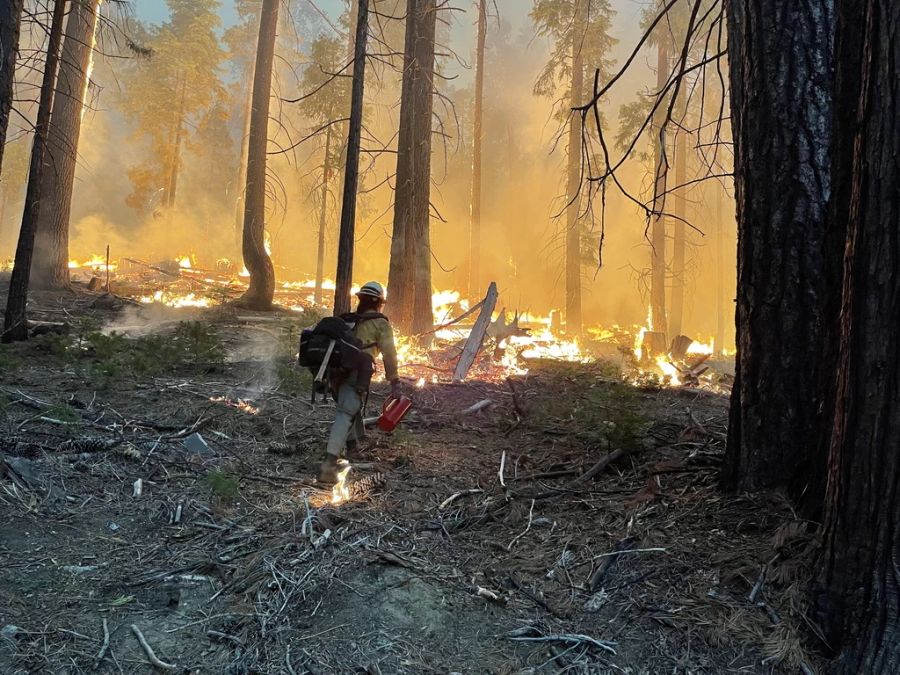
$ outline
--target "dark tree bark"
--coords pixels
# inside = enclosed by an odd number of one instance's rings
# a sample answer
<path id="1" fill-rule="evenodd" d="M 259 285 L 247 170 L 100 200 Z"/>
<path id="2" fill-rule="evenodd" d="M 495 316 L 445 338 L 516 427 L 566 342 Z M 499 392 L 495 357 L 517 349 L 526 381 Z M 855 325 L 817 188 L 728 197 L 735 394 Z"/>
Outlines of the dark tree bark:
<path id="1" fill-rule="evenodd" d="M 314 296 L 314 301 L 318 306 L 322 301 L 322 288 L 324 277 L 324 264 L 327 216 L 327 204 L 331 172 L 332 171 L 331 160 L 332 129 L 330 124 L 326 131 L 326 139 L 324 153 L 323 174 L 317 248 L 317 261 Z"/>
<path id="2" fill-rule="evenodd" d="M 582 332 L 581 263 L 580 212 L 581 199 L 582 143 L 583 118 L 579 112 L 573 112 L 570 116 L 567 164 L 567 202 L 565 248 L 566 308 L 566 332 L 573 336 Z M 576 108 L 584 103 L 584 67 L 583 52 L 588 12 L 587 7 L 589 0 L 576 0 L 575 9 L 572 48 L 572 75 L 570 97 L 570 108 Z"/>
<path id="3" fill-rule="evenodd" d="M 236 250 L 240 250 L 242 246 L 245 203 L 245 195 L 249 147 L 250 127 L 253 105 L 253 91 L 251 87 L 248 91 L 244 115 L 243 133 L 241 139 L 241 156 L 238 171 L 235 205 L 235 242 Z"/>
<path id="4" fill-rule="evenodd" d="M 26 310 L 36 229 L 41 207 L 41 174 L 45 167 L 46 146 L 51 118 L 66 4 L 65 0 L 56 0 L 53 11 L 33 142 L 24 210 L 10 283 L 4 319 L 4 330 L 1 342 L 8 342 L 26 340 L 28 336 Z"/>
<path id="5" fill-rule="evenodd" d="M 428 331 L 433 325 L 431 298 L 430 203 L 431 153 L 436 16 L 436 0 L 408 0 L 407 23 L 399 137 L 394 220 L 389 279 L 389 300 L 392 319 L 402 331 L 416 334 Z"/>
<path id="6" fill-rule="evenodd" d="M 685 184 L 687 175 L 686 168 L 686 133 L 680 130 L 675 137 L 675 154 L 674 158 L 675 168 L 672 195 L 673 235 L 672 280 L 671 300 L 668 321 L 671 339 L 683 334 L 684 305 L 686 286 L 685 266 L 687 237 L 685 220 L 686 214 Z"/>
<path id="7" fill-rule="evenodd" d="M 253 86 L 253 106 L 250 126 L 243 240 L 243 259 L 250 276 L 249 287 L 240 300 L 241 304 L 251 309 L 260 310 L 271 310 L 274 293 L 274 267 L 265 247 L 266 193 L 268 130 L 268 123 L 274 56 L 280 0 L 263 0 L 260 17 L 260 25 Z"/>
<path id="8" fill-rule="evenodd" d="M 436 0 L 425 0 L 420 3 L 415 59 L 416 71 L 414 83 L 414 101 L 420 103 L 415 113 L 415 139 L 413 148 L 415 153 L 415 166 L 414 211 L 416 215 L 411 227 L 407 229 L 407 237 L 414 241 L 417 249 L 414 284 L 415 292 L 411 330 L 412 334 L 417 335 L 431 330 L 434 323 L 432 297 L 430 227 L 430 200 L 433 106 L 437 4 Z"/>
<path id="9" fill-rule="evenodd" d="M 655 195 L 658 201 L 654 209 L 658 212 L 652 217 L 651 232 L 651 266 L 650 303 L 651 329 L 666 336 L 668 332 L 666 305 L 666 221 L 664 214 L 667 176 L 668 170 L 666 150 L 666 138 L 663 120 L 665 113 L 660 105 L 652 128 L 657 136 L 654 143 L 655 155 Z M 660 40 L 657 55 L 657 90 L 661 91 L 665 87 L 669 72 L 668 53 L 664 42 Z"/>
<path id="10" fill-rule="evenodd" d="M 69 282 L 69 222 L 82 118 L 99 10 L 100 0 L 73 0 L 67 19 L 50 127 L 48 132 L 46 165 L 43 170 L 41 192 L 43 199 L 37 226 L 31 284 L 34 288 L 58 289 L 67 287 Z"/>
<path id="11" fill-rule="evenodd" d="M 353 78 L 351 96 L 351 107 L 348 131 L 347 151 L 339 237 L 334 306 L 334 314 L 339 315 L 350 311 L 355 240 L 355 228 L 357 197 L 359 181 L 359 165 L 364 97 L 366 55 L 368 32 L 369 0 L 358 0 L 355 32 Z"/>
<path id="12" fill-rule="evenodd" d="M 837 673 L 891 674 L 900 672 L 900 339 L 896 330 L 900 322 L 900 191 L 900 164 L 900 116 L 895 105 L 900 93 L 897 65 L 900 60 L 900 6 L 892 0 L 837 0 L 837 72 L 835 101 L 843 102 L 835 120 L 833 219 L 836 230 L 845 232 L 842 305 L 839 317 L 839 351 L 825 512 L 824 549 L 816 607 L 829 644 L 838 656 L 830 669 Z M 828 254 L 839 257 L 839 246 Z M 849 177 L 846 187 L 838 181 Z"/>
<path id="13" fill-rule="evenodd" d="M 733 0 L 727 1 L 738 230 L 737 364 L 722 485 L 730 489 L 749 490 L 787 486 L 801 492 L 811 462 L 824 461 L 815 455 L 816 379 L 821 356 L 821 325 L 825 283 L 823 251 L 830 186 L 831 78 L 833 21 L 832 0 L 798 3 L 791 0 L 762 0 L 753 3 Z"/>
<path id="14" fill-rule="evenodd" d="M 480 296 L 483 292 L 481 272 L 481 223 L 482 201 L 482 158 L 483 136 L 483 110 L 485 55 L 487 24 L 487 0 L 479 0 L 478 10 L 475 73 L 475 87 L 473 133 L 473 160 L 471 198 L 470 227 L 468 296 L 473 297 Z"/>
<path id="15" fill-rule="evenodd" d="M 2 171 L 2 162 L 10 114 L 12 106 L 15 69 L 19 39 L 21 17 L 24 0 L 8 0 L 0 4 L 0 171 Z"/>
<path id="16" fill-rule="evenodd" d="M 394 208 L 394 215 L 389 266 L 388 291 L 388 306 L 394 324 L 406 331 L 411 323 L 412 305 L 414 294 L 413 278 L 414 272 L 409 260 L 414 251 L 407 252 L 407 230 L 411 222 L 411 183 L 413 179 L 413 142 L 412 103 L 414 50 L 416 39 L 416 26 L 415 15 L 417 0 L 407 0 L 407 6 L 403 76 L 401 84 L 401 104 L 398 137 L 398 146 Z"/>

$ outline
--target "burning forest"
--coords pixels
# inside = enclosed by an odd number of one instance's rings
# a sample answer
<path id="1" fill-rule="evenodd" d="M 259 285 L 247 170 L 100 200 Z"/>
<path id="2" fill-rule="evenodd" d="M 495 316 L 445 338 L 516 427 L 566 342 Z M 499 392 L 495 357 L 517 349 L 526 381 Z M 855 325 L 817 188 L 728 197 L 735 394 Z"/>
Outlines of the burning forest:
<path id="1" fill-rule="evenodd" d="M 10 672 L 563 673 L 649 672 L 890 673 L 900 670 L 895 551 L 900 547 L 898 362 L 897 155 L 900 144 L 894 35 L 900 9 L 888 0 L 819 2 L 695 0 L 13 0 L 0 6 L 0 566 L 0 672 Z"/>

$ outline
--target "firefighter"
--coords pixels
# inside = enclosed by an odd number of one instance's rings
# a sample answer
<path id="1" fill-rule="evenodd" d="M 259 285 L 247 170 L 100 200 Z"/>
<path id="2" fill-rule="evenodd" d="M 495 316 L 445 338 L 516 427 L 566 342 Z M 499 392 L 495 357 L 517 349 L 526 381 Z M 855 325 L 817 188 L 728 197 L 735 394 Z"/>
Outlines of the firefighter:
<path id="1" fill-rule="evenodd" d="M 339 468 L 338 459 L 346 452 L 347 458 L 352 460 L 365 433 L 362 414 L 363 402 L 367 394 L 368 384 L 359 384 L 356 371 L 335 375 L 329 382 L 336 404 L 336 412 L 326 449 L 326 457 L 320 467 L 318 482 L 332 484 L 336 482 Z M 358 304 L 356 312 L 343 317 L 355 325 L 353 333 L 362 343 L 365 350 L 374 358 L 380 353 L 384 361 L 385 377 L 391 384 L 391 395 L 398 398 L 401 393 L 396 350 L 392 328 L 387 317 L 381 313 L 385 300 L 384 289 L 380 283 L 372 281 L 367 283 L 357 292 Z"/>

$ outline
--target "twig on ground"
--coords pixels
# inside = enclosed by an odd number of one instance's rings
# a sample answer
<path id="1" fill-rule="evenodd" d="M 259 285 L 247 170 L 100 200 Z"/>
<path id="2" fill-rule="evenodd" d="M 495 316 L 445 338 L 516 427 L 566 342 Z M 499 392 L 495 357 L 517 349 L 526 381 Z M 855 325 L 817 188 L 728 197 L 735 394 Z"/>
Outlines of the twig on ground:
<path id="1" fill-rule="evenodd" d="M 95 667 L 99 666 L 105 656 L 110 644 L 110 636 L 107 619 L 103 618 L 102 623 L 104 636 L 101 648 L 95 658 Z"/>
<path id="2" fill-rule="evenodd" d="M 175 670 L 178 666 L 164 662 L 159 659 L 136 624 L 131 624 L 131 628 L 136 637 L 144 650 L 151 664 L 158 668 L 166 670 Z"/>
<path id="3" fill-rule="evenodd" d="M 614 643 L 599 640 L 583 634 L 554 634 L 543 636 L 531 636 L 526 633 L 532 632 L 536 632 L 535 629 L 529 627 L 514 631 L 507 636 L 511 641 L 528 642 L 562 642 L 568 644 L 582 644 L 586 643 L 597 647 L 614 655 L 616 654 L 613 647 Z"/>
<path id="4" fill-rule="evenodd" d="M 481 489 L 468 489 L 470 490 L 461 491 L 453 494 L 438 505 L 438 510 L 443 510 L 456 500 L 464 496 L 483 493 L 485 491 Z"/>
<path id="5" fill-rule="evenodd" d="M 529 513 L 529 518 L 528 523 L 525 529 L 510 542 L 506 549 L 507 551 L 511 551 L 514 544 L 520 539 L 526 535 L 531 528 L 533 520 L 533 512 L 535 504 L 535 500 L 533 498 L 532 500 Z"/>

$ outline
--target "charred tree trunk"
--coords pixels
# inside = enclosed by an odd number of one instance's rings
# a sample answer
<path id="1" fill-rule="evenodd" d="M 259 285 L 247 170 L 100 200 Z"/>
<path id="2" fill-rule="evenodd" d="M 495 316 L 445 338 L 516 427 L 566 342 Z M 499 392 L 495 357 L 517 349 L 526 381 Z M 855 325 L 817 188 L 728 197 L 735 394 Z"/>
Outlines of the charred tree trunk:
<path id="1" fill-rule="evenodd" d="M 236 250 L 241 250 L 242 246 L 245 203 L 245 193 L 247 177 L 247 170 L 249 147 L 250 127 L 253 105 L 253 91 L 251 87 L 248 92 L 244 114 L 243 133 L 241 139 L 241 154 L 238 172 L 235 205 L 235 244 Z"/>
<path id="2" fill-rule="evenodd" d="M 368 32 L 369 0 L 358 0 L 355 34 L 353 75 L 350 118 L 348 132 L 347 151 L 339 237 L 334 306 L 334 314 L 339 315 L 350 311 L 351 300 L 357 196 L 359 181 L 359 166 L 364 98 L 366 55 Z"/>
<path id="3" fill-rule="evenodd" d="M 323 168 L 323 181 L 322 186 L 317 248 L 317 261 L 314 298 L 314 302 L 319 306 L 322 302 L 322 288 L 324 277 L 324 264 L 327 216 L 327 203 L 329 191 L 330 175 L 332 170 L 331 163 L 331 152 L 332 130 L 330 125 L 326 132 Z"/>
<path id="4" fill-rule="evenodd" d="M 663 117 L 665 113 L 660 105 L 652 128 L 658 136 L 654 145 L 656 155 L 655 160 L 655 212 L 652 216 L 651 235 L 651 258 L 650 311 L 653 331 L 662 334 L 664 338 L 668 333 L 666 306 L 666 221 L 664 214 L 668 164 L 666 149 L 666 137 Z M 668 54 L 666 46 L 661 41 L 658 47 L 657 62 L 657 91 L 663 91 L 668 78 Z"/>
<path id="5" fill-rule="evenodd" d="M 791 485 L 800 491 L 811 462 L 825 461 L 815 453 L 816 376 L 821 358 L 820 341 L 824 284 L 823 246 L 830 188 L 831 80 L 833 17 L 831 0 L 798 3 L 787 0 L 764 0 L 754 3 L 730 0 L 727 4 L 738 227 L 738 288 L 736 324 L 738 351 L 723 479 L 724 487 L 743 491 Z"/>
<path id="6" fill-rule="evenodd" d="M 41 193 L 43 197 L 37 228 L 31 281 L 33 287 L 58 289 L 67 287 L 69 282 L 69 221 L 82 118 L 89 80 L 95 32 L 99 16 L 100 0 L 74 0 L 67 19 L 47 146 L 47 161 L 43 171 Z"/>
<path id="7" fill-rule="evenodd" d="M 433 102 L 433 76 L 435 52 L 436 0 L 408 0 L 404 63 L 394 215 L 388 294 L 392 318 L 403 332 L 423 332 L 429 330 L 433 323 L 431 300 L 429 225 L 430 216 L 431 146 Z"/>
<path id="8" fill-rule="evenodd" d="M 675 167 L 674 184 L 672 194 L 673 206 L 672 210 L 673 222 L 672 286 L 670 310 L 668 320 L 671 339 L 683 334 L 683 324 L 686 283 L 685 268 L 687 236 L 685 219 L 686 213 L 685 185 L 686 181 L 686 133 L 681 130 L 675 135 Z"/>
<path id="9" fill-rule="evenodd" d="M 20 341 L 28 338 L 26 310 L 36 229 L 41 207 L 41 176 L 45 163 L 47 140 L 51 118 L 66 4 L 65 0 L 55 0 L 43 75 L 29 171 L 25 205 L 10 283 L 4 319 L 2 342 Z"/>
<path id="10" fill-rule="evenodd" d="M 411 227 L 407 229 L 407 236 L 412 240 L 417 251 L 414 278 L 415 293 L 411 328 L 412 334 L 418 335 L 431 330 L 434 324 L 432 298 L 430 228 L 430 199 L 435 50 L 437 7 L 437 0 L 425 0 L 420 3 L 415 61 L 417 71 L 414 82 L 414 100 L 418 105 L 415 114 L 415 138 L 413 148 L 415 155 L 414 219 Z"/>
<path id="11" fill-rule="evenodd" d="M 836 3 L 838 16 L 836 101 L 842 101 L 843 110 L 836 110 L 834 160 L 834 214 L 836 227 L 846 233 L 836 386 L 836 396 L 825 508 L 824 549 L 820 578 L 821 590 L 816 604 L 827 641 L 838 656 L 831 669 L 835 673 L 884 675 L 900 672 L 900 428 L 900 347 L 896 328 L 900 323 L 900 250 L 897 245 L 900 216 L 900 166 L 900 116 L 896 108 L 900 87 L 896 72 L 900 7 L 894 0 L 840 0 Z M 841 247 L 827 250 L 830 257 L 841 256 Z M 838 180 L 849 177 L 846 189 Z"/>
<path id="12" fill-rule="evenodd" d="M 186 92 L 186 76 L 182 78 L 180 98 L 178 110 L 175 122 L 175 129 L 171 157 L 171 161 L 166 192 L 166 205 L 169 209 L 174 208 L 176 202 L 178 178 L 180 171 L 180 166 L 181 148 L 183 136 L 184 116 Z"/>
<path id="13" fill-rule="evenodd" d="M 566 308 L 566 332 L 572 335 L 579 335 L 582 330 L 581 267 L 580 198 L 581 193 L 582 137 L 583 119 L 580 112 L 574 110 L 570 115 L 567 166 L 567 202 L 565 248 Z M 570 97 L 570 108 L 573 109 L 583 104 L 584 95 L 584 69 L 583 52 L 588 0 L 576 0 L 574 20 L 572 51 L 572 75 Z"/>
<path id="14" fill-rule="evenodd" d="M 274 268 L 265 246 L 268 122 L 275 46 L 279 8 L 279 0 L 263 0 L 260 17 L 260 25 L 253 86 L 253 106 L 250 126 L 243 238 L 243 253 L 244 263 L 250 274 L 249 287 L 240 300 L 241 304 L 251 309 L 260 310 L 271 310 L 274 293 Z"/>
<path id="15" fill-rule="evenodd" d="M 411 185 L 413 178 L 413 126 L 412 122 L 413 56 L 416 37 L 416 24 L 414 16 L 418 0 L 407 0 L 407 7 L 403 75 L 401 85 L 401 104 L 398 137 L 398 146 L 394 211 L 388 282 L 388 306 L 394 325 L 402 327 L 405 333 L 411 323 L 412 305 L 414 295 L 413 278 L 414 271 L 409 259 L 414 252 L 407 250 L 407 230 L 412 220 Z"/>
<path id="16" fill-rule="evenodd" d="M 8 0 L 0 4 L 0 172 L 2 172 L 2 162 L 10 113 L 12 106 L 15 70 L 19 39 L 21 17 L 24 0 Z"/>
<path id="17" fill-rule="evenodd" d="M 477 39 L 476 46 L 475 83 L 473 135 L 473 158 L 470 223 L 469 268 L 468 293 L 469 297 L 479 296 L 483 291 L 481 273 L 481 232 L 483 116 L 484 70 L 487 24 L 487 0 L 479 0 Z"/>

